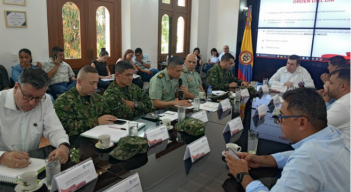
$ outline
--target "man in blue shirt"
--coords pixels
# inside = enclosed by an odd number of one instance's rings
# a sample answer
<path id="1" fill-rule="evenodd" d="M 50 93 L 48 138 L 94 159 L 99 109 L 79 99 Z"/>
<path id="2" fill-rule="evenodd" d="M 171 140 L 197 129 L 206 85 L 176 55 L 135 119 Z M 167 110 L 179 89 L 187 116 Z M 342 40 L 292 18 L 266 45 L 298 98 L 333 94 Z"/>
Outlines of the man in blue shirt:
<path id="1" fill-rule="evenodd" d="M 350 157 L 349 142 L 341 132 L 333 127 L 327 125 L 327 114 L 325 105 L 322 98 L 314 89 L 306 88 L 300 88 L 286 92 L 283 96 L 284 100 L 281 107 L 281 114 L 274 117 L 280 125 L 284 137 L 288 139 L 292 144 L 294 151 L 288 151 L 265 156 L 261 156 L 245 153 L 238 153 L 240 160 L 233 157 L 228 154 L 226 159 L 230 172 L 243 187 L 248 192 L 264 192 L 270 190 L 258 180 L 254 181 L 248 173 L 248 168 L 269 167 L 275 167 L 283 169 L 281 177 L 270 191 L 281 192 L 299 191 L 318 192 L 330 192 L 332 191 L 345 192 L 350 190 Z"/>
<path id="2" fill-rule="evenodd" d="M 151 68 L 151 62 L 148 54 L 143 54 L 142 49 L 140 48 L 136 48 L 135 51 L 135 56 L 133 59 L 134 64 L 135 64 L 138 69 L 142 79 L 145 82 L 149 82 L 152 77 L 157 73 L 159 72 L 157 69 Z"/>

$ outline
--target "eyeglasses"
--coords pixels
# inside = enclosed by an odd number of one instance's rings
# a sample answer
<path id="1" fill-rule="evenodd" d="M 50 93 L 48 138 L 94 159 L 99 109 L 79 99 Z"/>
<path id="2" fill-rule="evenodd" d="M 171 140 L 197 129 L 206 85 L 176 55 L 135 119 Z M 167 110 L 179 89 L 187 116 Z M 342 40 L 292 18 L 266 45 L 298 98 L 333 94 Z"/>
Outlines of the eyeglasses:
<path id="1" fill-rule="evenodd" d="M 273 115 L 272 117 L 278 124 L 282 123 L 283 119 L 288 118 L 293 118 L 302 117 L 304 116 L 285 116 L 277 115 Z M 307 120 L 309 121 L 308 118 Z"/>
<path id="2" fill-rule="evenodd" d="M 37 102 L 42 101 L 46 99 L 46 94 L 42 95 L 44 96 L 38 97 L 33 97 L 30 95 L 28 95 L 24 94 L 22 88 L 21 90 L 21 85 L 18 83 L 20 89 L 23 96 L 23 99 L 29 101 L 33 100 L 34 98 L 36 103 Z"/>

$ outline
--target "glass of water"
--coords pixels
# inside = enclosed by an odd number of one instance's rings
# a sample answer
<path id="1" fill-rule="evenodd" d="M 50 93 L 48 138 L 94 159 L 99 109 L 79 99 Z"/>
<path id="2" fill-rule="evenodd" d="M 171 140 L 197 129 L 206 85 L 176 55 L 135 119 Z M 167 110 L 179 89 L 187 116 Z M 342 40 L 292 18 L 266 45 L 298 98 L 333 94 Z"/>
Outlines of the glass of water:
<path id="1" fill-rule="evenodd" d="M 60 173 L 61 169 L 61 160 L 60 156 L 56 157 L 52 157 L 52 156 L 45 159 L 46 166 L 46 170 L 47 188 L 51 190 L 52 180 L 53 180 L 53 176 L 59 173 Z"/>
<path id="2" fill-rule="evenodd" d="M 263 85 L 268 85 L 268 78 L 263 78 Z"/>
<path id="3" fill-rule="evenodd" d="M 194 111 L 198 111 L 200 106 L 200 98 L 199 97 L 195 97 L 194 100 Z"/>
<path id="4" fill-rule="evenodd" d="M 183 107 L 179 107 L 178 110 L 178 123 L 180 123 L 184 120 L 185 116 L 185 108 Z"/>
<path id="5" fill-rule="evenodd" d="M 236 96 L 235 94 L 235 100 L 236 102 L 240 102 L 241 100 L 241 89 L 239 88 L 235 88 L 235 92 Z"/>
<path id="6" fill-rule="evenodd" d="M 257 86 L 258 82 L 256 81 L 251 81 L 250 84 L 250 86 L 254 88 L 256 90 L 257 90 Z"/>
<path id="7" fill-rule="evenodd" d="M 260 133 L 254 130 L 249 130 L 248 133 L 248 153 L 252 154 L 256 154 L 257 150 L 258 142 L 259 134 Z"/>
<path id="8" fill-rule="evenodd" d="M 138 136 L 138 123 L 136 122 L 128 122 L 129 132 L 129 136 Z"/>

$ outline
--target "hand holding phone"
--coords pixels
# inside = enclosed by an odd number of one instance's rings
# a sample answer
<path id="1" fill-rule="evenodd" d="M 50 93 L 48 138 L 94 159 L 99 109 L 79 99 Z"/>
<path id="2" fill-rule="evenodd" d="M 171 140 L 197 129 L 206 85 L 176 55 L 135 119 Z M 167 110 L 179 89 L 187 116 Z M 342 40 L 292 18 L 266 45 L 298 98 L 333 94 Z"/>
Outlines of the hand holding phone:
<path id="1" fill-rule="evenodd" d="M 126 122 L 127 121 L 117 120 L 112 123 L 122 125 L 126 123 Z"/>
<path id="2" fill-rule="evenodd" d="M 226 153 L 237 159 L 240 159 L 235 153 L 232 149 L 228 148 L 224 151 L 228 152 Z"/>

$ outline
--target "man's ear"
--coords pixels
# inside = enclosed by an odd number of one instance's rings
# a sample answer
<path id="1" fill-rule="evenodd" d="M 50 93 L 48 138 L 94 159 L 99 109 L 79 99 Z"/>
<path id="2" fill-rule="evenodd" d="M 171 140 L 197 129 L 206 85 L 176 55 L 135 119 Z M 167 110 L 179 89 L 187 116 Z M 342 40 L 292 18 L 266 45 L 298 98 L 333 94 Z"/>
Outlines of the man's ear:
<path id="1" fill-rule="evenodd" d="M 304 131 L 302 130 L 306 130 L 309 123 L 307 118 L 305 117 L 300 117 L 299 122 L 299 130 Z"/>

